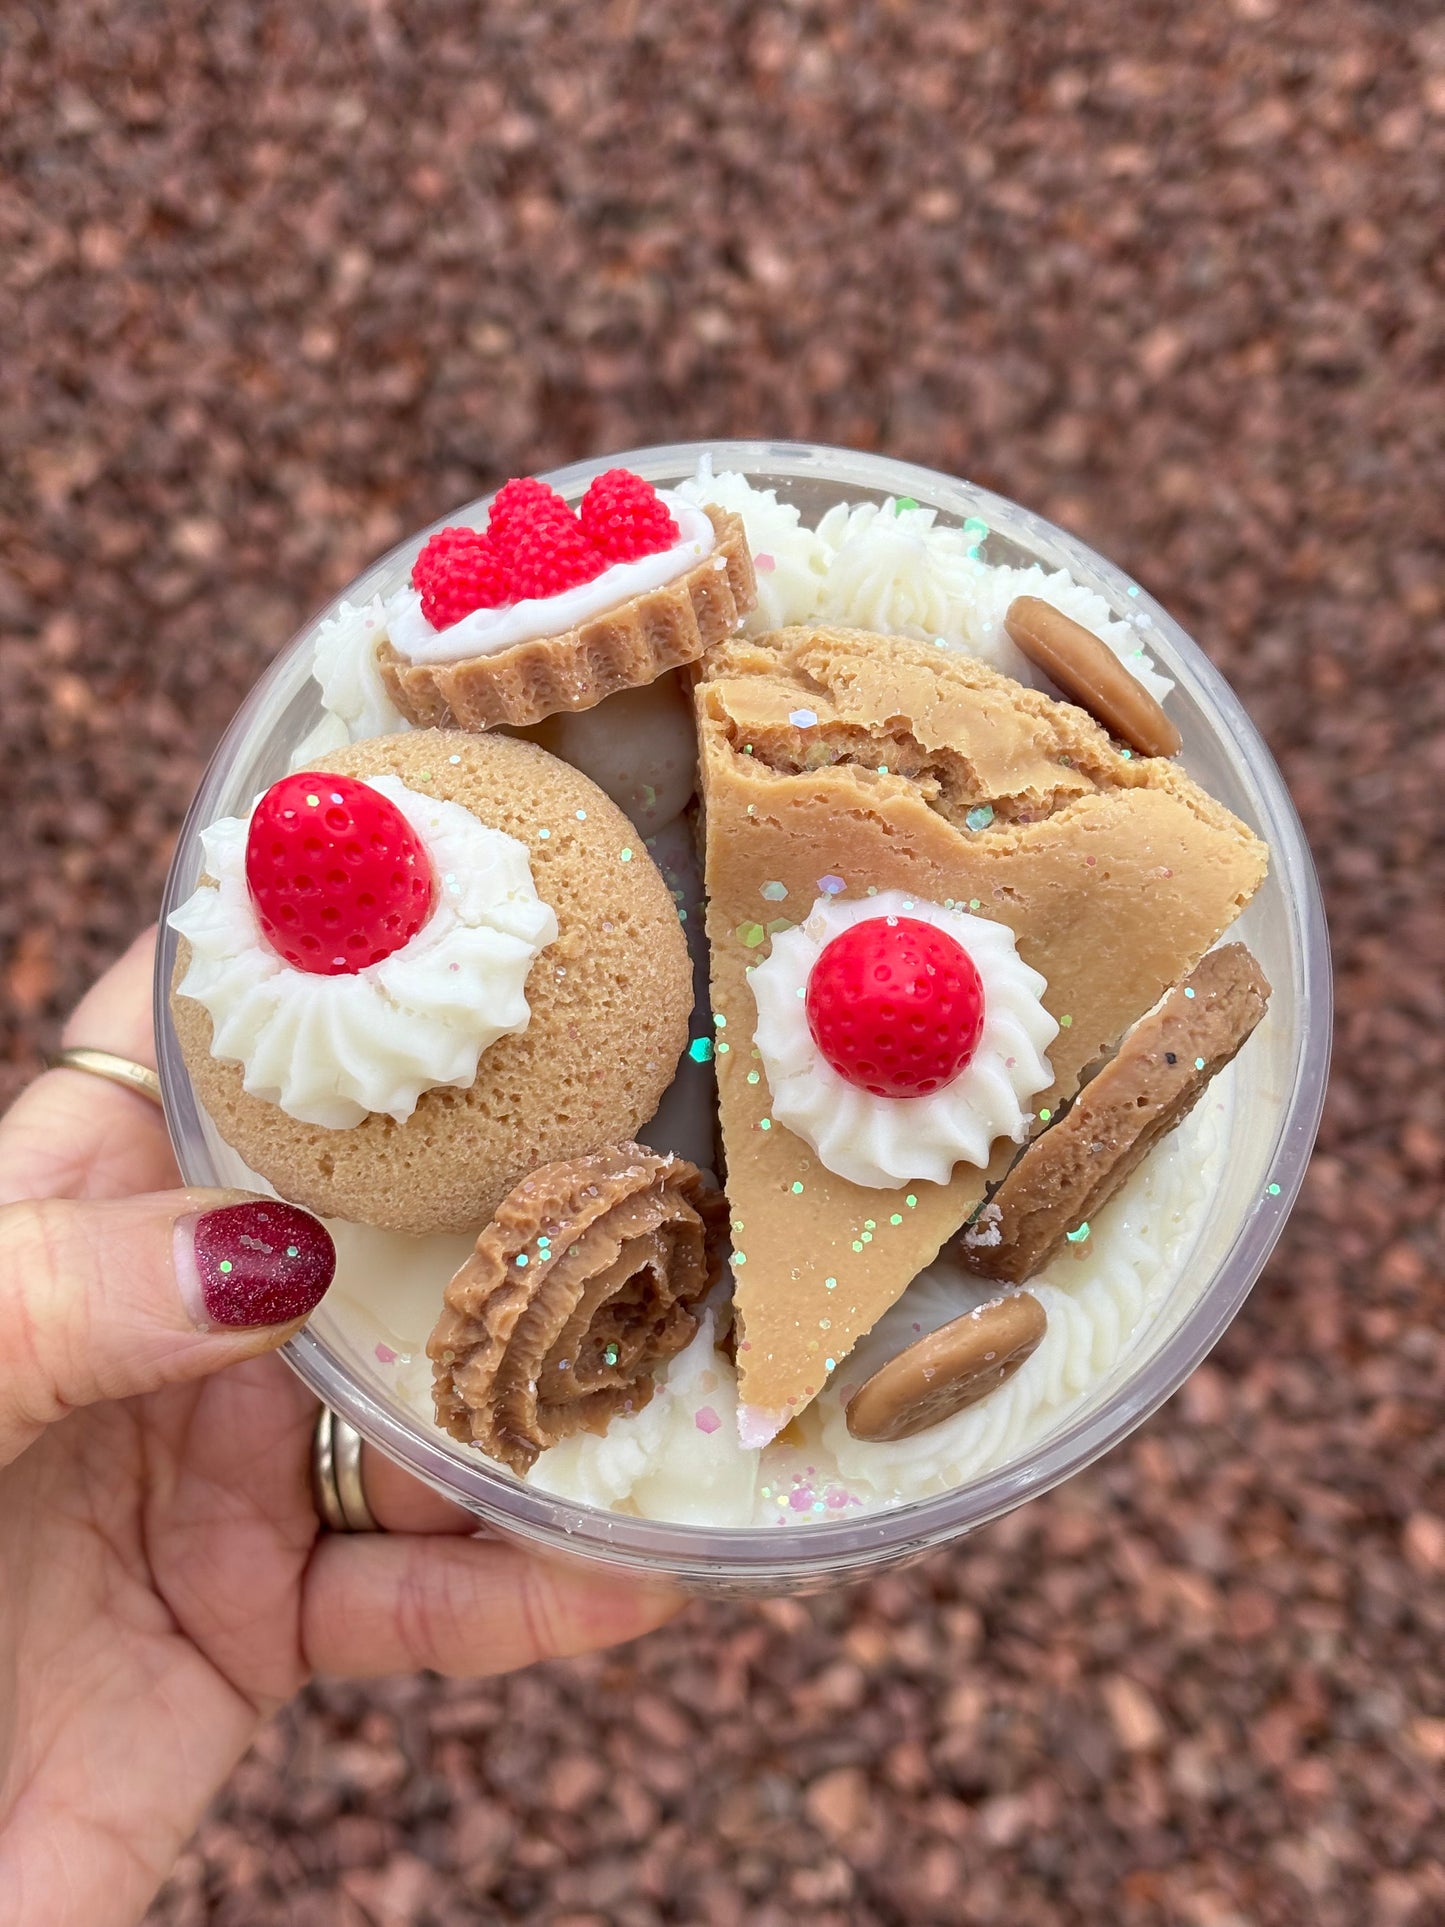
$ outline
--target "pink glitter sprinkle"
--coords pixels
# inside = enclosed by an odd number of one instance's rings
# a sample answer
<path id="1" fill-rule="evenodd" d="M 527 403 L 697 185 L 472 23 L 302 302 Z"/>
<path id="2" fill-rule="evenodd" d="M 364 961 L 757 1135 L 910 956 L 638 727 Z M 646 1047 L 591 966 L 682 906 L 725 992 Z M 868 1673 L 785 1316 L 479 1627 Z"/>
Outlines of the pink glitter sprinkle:
<path id="1" fill-rule="evenodd" d="M 848 1504 L 849 1495 L 846 1490 L 836 1487 L 831 1487 L 826 1494 L 826 1504 L 831 1509 L 843 1509 Z"/>
<path id="2" fill-rule="evenodd" d="M 709 1406 L 702 1406 L 695 1415 L 695 1423 L 697 1428 L 704 1433 L 709 1435 L 715 1432 L 720 1428 L 721 1420 L 713 1408 Z"/>
<path id="3" fill-rule="evenodd" d="M 789 1498 L 789 1504 L 792 1510 L 800 1512 L 808 1510 L 813 1505 L 814 1495 L 811 1486 L 803 1485 L 794 1489 Z"/>
<path id="4" fill-rule="evenodd" d="M 775 558 L 766 552 L 757 554 L 753 557 L 755 569 L 763 573 L 769 573 L 774 572 L 776 565 Z"/>
<path id="5" fill-rule="evenodd" d="M 388 1346 L 383 1343 L 377 1343 L 375 1347 L 375 1355 L 379 1362 L 385 1365 L 394 1364 L 397 1360 L 398 1354 Z"/>

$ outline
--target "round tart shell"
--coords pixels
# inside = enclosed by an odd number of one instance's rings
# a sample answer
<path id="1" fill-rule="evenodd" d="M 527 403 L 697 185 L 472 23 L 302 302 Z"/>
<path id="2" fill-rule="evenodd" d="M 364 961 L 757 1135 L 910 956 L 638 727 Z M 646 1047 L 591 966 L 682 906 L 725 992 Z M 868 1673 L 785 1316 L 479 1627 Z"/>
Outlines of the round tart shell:
<path id="1" fill-rule="evenodd" d="M 744 526 L 738 515 L 707 507 L 717 540 L 713 551 L 673 581 L 633 597 L 570 630 L 518 644 L 495 653 L 451 662 L 411 663 L 386 640 L 377 647 L 377 661 L 391 700 L 408 720 L 419 725 L 456 726 L 479 731 L 502 725 L 526 727 L 557 713 L 589 710 L 618 691 L 650 684 L 667 671 L 697 661 L 706 650 L 734 635 L 756 602 L 756 577 Z"/>
<path id="2" fill-rule="evenodd" d="M 315 769 L 365 777 L 389 773 L 417 791 L 457 803 L 526 844 L 538 893 L 555 911 L 560 935 L 535 961 L 525 986 L 532 1017 L 526 1033 L 501 1038 L 482 1054 L 472 1087 L 426 1091 L 404 1124 L 377 1113 L 345 1131 L 304 1124 L 242 1088 L 243 1068 L 210 1056 L 211 1019 L 199 1002 L 171 993 L 172 1019 L 197 1096 L 228 1144 L 284 1197 L 321 1214 L 416 1234 L 475 1232 L 521 1179 L 542 1164 L 581 1157 L 634 1134 L 654 1114 L 686 1044 L 693 997 L 691 965 L 674 903 L 634 827 L 591 781 L 530 743 L 502 736 L 420 731 L 351 746 L 316 760 Z M 182 943 L 173 984 L 181 980 L 190 958 Z"/>

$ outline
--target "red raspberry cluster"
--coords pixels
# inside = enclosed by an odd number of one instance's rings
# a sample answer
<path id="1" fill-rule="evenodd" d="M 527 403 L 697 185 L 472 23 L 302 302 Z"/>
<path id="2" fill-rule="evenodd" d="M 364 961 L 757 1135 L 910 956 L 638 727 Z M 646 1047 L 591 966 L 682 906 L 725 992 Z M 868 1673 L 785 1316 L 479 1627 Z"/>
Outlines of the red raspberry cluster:
<path id="1" fill-rule="evenodd" d="M 505 607 L 522 600 L 545 598 L 592 580 L 609 566 L 663 551 L 678 541 L 678 526 L 653 487 L 638 476 L 621 468 L 607 471 L 592 482 L 576 514 L 556 491 L 538 480 L 523 478 L 509 480 L 495 497 L 486 531 L 448 527 L 428 540 L 412 569 L 412 582 L 421 595 L 423 613 L 436 629 L 449 627 L 476 609 Z"/>

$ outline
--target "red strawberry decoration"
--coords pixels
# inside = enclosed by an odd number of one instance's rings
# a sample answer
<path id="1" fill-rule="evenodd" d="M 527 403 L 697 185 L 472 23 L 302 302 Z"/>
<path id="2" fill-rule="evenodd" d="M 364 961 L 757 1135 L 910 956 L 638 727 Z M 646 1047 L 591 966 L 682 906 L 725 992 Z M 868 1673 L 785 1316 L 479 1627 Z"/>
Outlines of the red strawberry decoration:
<path id="1" fill-rule="evenodd" d="M 679 536 L 677 524 L 651 485 L 627 470 L 613 469 L 594 479 L 576 515 L 556 490 L 532 477 L 507 481 L 494 499 L 486 531 L 457 528 L 443 530 L 429 540 L 414 563 L 411 580 L 421 597 L 423 613 L 435 629 L 448 628 L 477 609 L 505 607 L 522 600 L 543 599 L 590 581 L 614 563 L 632 560 L 673 547 Z"/>
<path id="2" fill-rule="evenodd" d="M 412 584 L 420 593 L 423 612 L 435 629 L 448 628 L 478 608 L 500 607 L 512 600 L 503 566 L 497 552 L 486 536 L 470 528 L 446 528 L 430 538 L 413 564 Z"/>
<path id="3" fill-rule="evenodd" d="M 594 479 L 583 498 L 578 518 L 594 544 L 611 562 L 630 561 L 671 548 L 679 539 L 679 526 L 650 483 L 623 468 L 612 468 Z"/>
<path id="4" fill-rule="evenodd" d="M 300 772 L 281 779 L 265 793 L 252 815 L 246 850 L 246 875 L 253 906 L 265 936 L 286 962 L 305 972 L 320 975 L 352 974 L 396 952 L 422 928 L 430 912 L 435 887 L 430 861 L 419 836 L 395 804 L 365 782 L 332 774 Z"/>
<path id="5" fill-rule="evenodd" d="M 967 951 L 943 929 L 913 917 L 876 917 L 854 924 L 826 945 L 809 976 L 805 1005 L 810 1032 L 824 1058 L 842 1078 L 878 1097 L 909 1098 L 927 1095 L 947 1085 L 965 1068 L 978 1046 L 984 1023 L 984 993 L 979 973 Z"/>

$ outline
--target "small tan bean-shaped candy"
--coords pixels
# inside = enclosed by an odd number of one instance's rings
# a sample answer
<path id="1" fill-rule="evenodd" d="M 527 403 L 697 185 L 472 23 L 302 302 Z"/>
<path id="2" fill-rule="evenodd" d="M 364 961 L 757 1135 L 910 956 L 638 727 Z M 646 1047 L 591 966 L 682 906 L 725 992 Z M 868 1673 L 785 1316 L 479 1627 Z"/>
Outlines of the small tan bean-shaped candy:
<path id="1" fill-rule="evenodd" d="M 872 1376 L 853 1396 L 846 1409 L 846 1422 L 852 1435 L 866 1441 L 885 1442 L 908 1438 L 937 1424 L 982 1399 L 1010 1378 L 1034 1352 L 1046 1333 L 1047 1317 L 1040 1302 L 1028 1292 L 1015 1292 L 981 1306 L 916 1341 Z"/>
<path id="2" fill-rule="evenodd" d="M 1042 599 L 1027 596 L 1014 599 L 1006 612 L 1003 625 L 1012 640 L 1068 697 L 1095 717 L 1110 733 L 1144 755 L 1170 757 L 1182 748 L 1181 734 L 1154 697 L 1096 635 Z"/>

